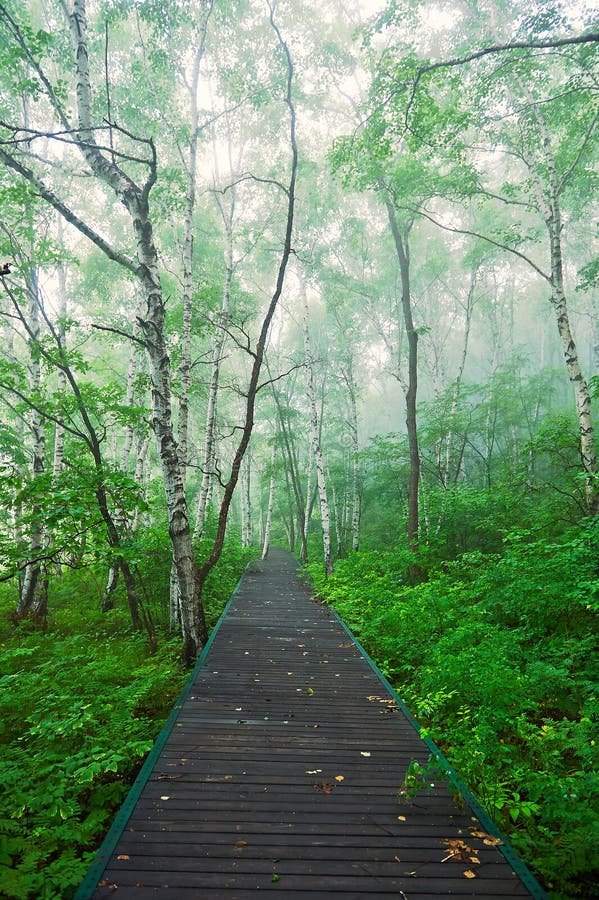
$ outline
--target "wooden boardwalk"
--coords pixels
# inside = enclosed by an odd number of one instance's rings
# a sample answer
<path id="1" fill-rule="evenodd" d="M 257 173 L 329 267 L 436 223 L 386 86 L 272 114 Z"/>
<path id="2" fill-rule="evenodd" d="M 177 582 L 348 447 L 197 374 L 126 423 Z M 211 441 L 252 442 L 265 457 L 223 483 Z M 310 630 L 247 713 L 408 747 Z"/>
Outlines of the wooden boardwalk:
<path id="1" fill-rule="evenodd" d="M 234 595 L 175 712 L 165 728 L 75 900 L 93 897 L 238 900 L 255 896 L 255 891 L 275 891 L 289 898 L 399 898 L 546 897 L 532 876 L 475 806 L 457 807 L 442 784 L 408 802 L 398 802 L 397 793 L 410 760 L 426 761 L 430 751 L 378 671 L 331 611 L 311 598 L 297 578 L 295 561 L 284 551 L 272 550 L 261 572 L 248 572 Z"/>

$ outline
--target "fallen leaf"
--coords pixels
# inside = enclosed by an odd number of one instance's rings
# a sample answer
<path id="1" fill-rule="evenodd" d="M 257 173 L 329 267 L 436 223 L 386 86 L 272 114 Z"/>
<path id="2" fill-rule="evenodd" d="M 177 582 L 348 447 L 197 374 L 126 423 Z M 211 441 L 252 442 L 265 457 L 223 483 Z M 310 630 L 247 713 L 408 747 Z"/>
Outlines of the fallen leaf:
<path id="1" fill-rule="evenodd" d="M 401 861 L 400 857 L 396 855 L 395 857 L 394 855 L 394 861 L 396 861 L 398 863 L 402 862 Z"/>
<path id="2" fill-rule="evenodd" d="M 312 695 L 314 694 L 314 691 L 311 687 L 307 688 L 307 694 L 311 696 Z"/>
<path id="3" fill-rule="evenodd" d="M 322 769 L 316 769 L 314 770 L 306 770 L 306 774 L 310 774 L 310 775 L 314 774 L 318 774 L 322 772 Z"/>
<path id="4" fill-rule="evenodd" d="M 129 860 L 130 858 L 130 856 L 125 854 L 122 854 L 117 856 L 117 860 Z"/>
<path id="5" fill-rule="evenodd" d="M 318 790 L 327 795 L 332 793 L 334 788 L 334 784 L 328 780 L 324 782 L 319 782 L 314 784 L 313 786 L 315 790 Z"/>
<path id="6" fill-rule="evenodd" d="M 272 882 L 275 883 L 280 881 L 280 875 L 279 875 L 275 873 L 272 876 Z"/>
<path id="7" fill-rule="evenodd" d="M 361 751 L 361 755 L 364 757 L 369 757 L 371 756 L 371 752 L 365 751 Z"/>
<path id="8" fill-rule="evenodd" d="M 164 801 L 171 799 L 170 798 L 170 796 L 166 795 L 164 795 L 159 798 Z"/>
<path id="9" fill-rule="evenodd" d="M 480 860 L 479 858 L 475 856 L 471 856 L 470 858 L 470 862 L 477 865 L 480 864 Z"/>
<path id="10" fill-rule="evenodd" d="M 483 843 L 488 846 L 498 846 L 502 845 L 502 840 L 489 834 L 478 827 L 472 825 L 469 829 L 471 835 L 474 837 L 483 839 Z"/>
<path id="11" fill-rule="evenodd" d="M 482 841 L 485 845 L 494 847 L 502 845 L 502 840 L 498 838 L 489 835 Z"/>
<path id="12" fill-rule="evenodd" d="M 464 877 L 465 877 L 469 879 L 476 878 L 476 873 L 469 869 L 463 872 Z"/>
<path id="13" fill-rule="evenodd" d="M 342 775 L 339 775 L 335 776 L 335 781 L 340 782 L 344 781 L 345 779 L 346 778 Z"/>
<path id="14" fill-rule="evenodd" d="M 401 815 L 397 817 L 398 821 L 406 822 L 406 817 L 402 815 Z"/>
<path id="15" fill-rule="evenodd" d="M 248 846 L 248 842 L 247 842 L 243 840 L 237 840 L 239 841 L 235 842 L 234 847 L 237 849 L 241 849 L 244 847 Z"/>
<path id="16" fill-rule="evenodd" d="M 474 849 L 460 839 L 447 839 L 442 842 L 449 848 L 449 854 L 441 862 L 446 862 L 447 860 L 460 861 L 464 861 L 470 858 L 470 855 L 475 853 Z"/>

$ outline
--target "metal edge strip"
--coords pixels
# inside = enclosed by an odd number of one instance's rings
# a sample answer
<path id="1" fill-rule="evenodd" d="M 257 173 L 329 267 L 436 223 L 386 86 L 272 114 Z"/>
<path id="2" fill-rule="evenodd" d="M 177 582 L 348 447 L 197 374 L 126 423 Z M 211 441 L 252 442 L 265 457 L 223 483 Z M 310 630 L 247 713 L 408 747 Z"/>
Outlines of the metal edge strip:
<path id="1" fill-rule="evenodd" d="M 163 749 L 174 727 L 180 711 L 192 689 L 198 674 L 211 648 L 213 642 L 236 597 L 250 562 L 234 589 L 211 633 L 196 663 L 145 760 L 122 805 L 116 815 L 110 828 L 106 834 L 84 879 L 72 900 L 91 900 L 93 894 L 113 852 L 124 831 L 128 821 Z"/>
<path id="2" fill-rule="evenodd" d="M 493 821 L 474 796 L 462 781 L 443 753 L 431 739 L 421 734 L 422 728 L 390 683 L 337 612 L 329 604 L 325 605 L 357 647 L 365 660 L 387 689 L 409 722 L 438 761 L 452 784 L 460 793 L 466 803 L 488 833 L 502 841 L 498 848 L 514 872 L 536 900 L 550 900 L 548 895 L 514 849 L 507 838 Z"/>

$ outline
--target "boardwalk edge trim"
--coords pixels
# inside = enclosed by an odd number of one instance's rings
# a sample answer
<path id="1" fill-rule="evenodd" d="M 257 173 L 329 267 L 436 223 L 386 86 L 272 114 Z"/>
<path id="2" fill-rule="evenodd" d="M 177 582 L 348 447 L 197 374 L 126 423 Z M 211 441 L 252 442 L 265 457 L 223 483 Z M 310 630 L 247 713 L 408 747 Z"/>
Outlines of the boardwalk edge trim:
<path id="1" fill-rule="evenodd" d="M 456 788 L 487 833 L 501 840 L 501 844 L 497 847 L 520 880 L 529 891 L 534 900 L 551 900 L 542 887 L 512 846 L 508 839 L 493 821 L 464 783 L 444 754 L 429 737 L 422 734 L 423 728 L 410 711 L 396 691 L 337 612 L 329 604 L 325 603 L 326 607 L 354 643 L 368 664 L 387 689 L 411 725 L 439 763 L 451 784 Z"/>
<path id="2" fill-rule="evenodd" d="M 73 900 L 90 900 L 109 861 L 125 829 L 131 815 L 169 737 L 172 732 L 182 707 L 193 688 L 197 676 L 211 648 L 213 642 L 240 588 L 243 578 L 252 562 L 249 562 L 225 606 L 192 670 L 140 770 L 102 842 L 82 883 L 74 895 Z"/>

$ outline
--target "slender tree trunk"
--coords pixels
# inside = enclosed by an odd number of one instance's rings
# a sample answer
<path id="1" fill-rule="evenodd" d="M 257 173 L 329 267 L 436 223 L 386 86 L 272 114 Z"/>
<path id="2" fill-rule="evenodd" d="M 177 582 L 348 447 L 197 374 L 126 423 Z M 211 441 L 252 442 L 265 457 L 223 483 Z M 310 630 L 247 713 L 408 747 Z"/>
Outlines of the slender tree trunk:
<path id="1" fill-rule="evenodd" d="M 42 505 L 41 498 L 34 500 L 32 512 L 34 517 L 29 536 L 28 561 L 24 570 L 16 612 L 17 620 L 31 615 L 38 619 L 44 619 L 47 613 L 48 591 L 48 574 L 46 564 L 39 559 L 47 547 L 46 532 L 41 520 Z M 28 291 L 30 296 L 29 311 L 29 358 L 30 388 L 32 395 L 39 394 L 42 386 L 41 363 L 38 347 L 40 336 L 39 305 L 40 302 L 37 271 L 31 267 L 27 280 Z M 30 415 L 32 464 L 31 469 L 33 484 L 45 474 L 45 433 L 43 416 L 36 410 L 31 410 Z"/>
<path id="2" fill-rule="evenodd" d="M 340 559 L 343 555 L 343 542 L 342 519 L 340 513 L 336 489 L 334 482 L 330 476 L 330 471 L 327 471 L 327 481 L 331 486 L 332 505 L 333 513 L 333 519 L 336 542 L 336 551 L 335 555 L 336 559 Z"/>
<path id="3" fill-rule="evenodd" d="M 393 236 L 399 264 L 402 289 L 402 310 L 408 345 L 408 378 L 406 394 L 406 421 L 408 437 L 410 468 L 408 494 L 408 521 L 407 525 L 408 543 L 411 550 L 417 550 L 418 544 L 419 518 L 418 502 L 420 473 L 420 458 L 418 441 L 416 408 L 418 372 L 418 335 L 414 327 L 411 302 L 409 249 L 408 240 L 410 224 L 401 233 L 394 206 L 387 195 L 386 205 L 391 231 Z"/>
<path id="4" fill-rule="evenodd" d="M 307 470 L 305 505 L 303 528 L 302 549 L 302 553 L 305 553 L 305 559 L 302 555 L 302 561 L 306 562 L 307 554 L 307 547 L 309 526 L 312 508 L 311 506 L 312 486 L 312 482 L 314 463 L 314 453 L 313 442 L 310 440 L 309 444 Z"/>
<path id="5" fill-rule="evenodd" d="M 235 188 L 230 191 L 231 200 L 229 209 L 225 218 L 226 246 L 226 257 L 225 280 L 217 323 L 217 330 L 212 355 L 205 428 L 205 433 L 202 469 L 202 480 L 198 497 L 194 535 L 194 541 L 200 538 L 203 531 L 210 496 L 217 467 L 217 410 L 220 369 L 228 326 L 232 279 L 234 267 L 233 254 L 233 221 L 235 210 Z"/>
<path id="6" fill-rule="evenodd" d="M 310 413 L 310 428 L 313 458 L 315 465 L 319 497 L 323 544 L 323 555 L 325 572 L 329 576 L 333 571 L 333 564 L 330 534 L 330 513 L 328 500 L 323 456 L 319 438 L 318 416 L 315 396 L 313 367 L 314 363 L 311 348 L 308 320 L 309 313 L 306 289 L 302 274 L 298 273 L 302 296 L 304 312 L 303 321 L 305 361 L 306 361 L 307 395 Z"/>
<path id="7" fill-rule="evenodd" d="M 244 497 L 245 523 L 246 547 L 250 547 L 253 542 L 253 511 L 251 493 L 251 478 L 252 458 L 251 451 L 248 449 L 245 456 L 243 469 L 245 470 L 244 474 L 245 476 L 242 481 Z"/>
<path id="8" fill-rule="evenodd" d="M 288 463 L 284 468 L 288 492 L 289 494 L 289 482 L 291 482 L 295 504 L 299 535 L 301 540 L 300 557 L 303 563 L 307 561 L 307 528 L 305 524 L 305 516 L 304 499 L 299 471 L 299 467 L 291 433 L 287 423 L 280 399 L 273 386 L 272 392 L 277 411 L 280 433 L 283 439 L 283 445 Z M 295 530 L 292 516 L 291 532 L 293 536 L 292 550 L 295 548 Z"/>
<path id="9" fill-rule="evenodd" d="M 135 400 L 135 387 L 139 364 L 139 345 L 132 341 L 130 345 L 128 366 L 126 382 L 125 403 L 126 407 L 133 407 Z M 125 440 L 121 452 L 119 462 L 119 467 L 121 471 L 126 472 L 128 466 L 135 435 L 135 424 L 131 421 L 127 426 L 125 434 Z M 142 311 L 138 306 L 137 315 Z"/>
<path id="10" fill-rule="evenodd" d="M 182 267 L 183 295 L 183 315 L 181 341 L 181 361 L 179 369 L 181 389 L 179 401 L 178 434 L 179 454 L 184 483 L 186 479 L 189 451 L 189 402 L 191 386 L 191 339 L 193 314 L 192 303 L 194 283 L 193 260 L 194 238 L 194 214 L 196 199 L 198 131 L 199 127 L 198 92 L 201 62 L 204 57 L 208 24 L 213 6 L 212 0 L 203 4 L 205 12 L 199 27 L 199 37 L 193 60 L 191 83 L 189 87 L 190 115 L 190 136 L 187 157 L 187 172 L 186 201 L 183 225 Z"/>
<path id="11" fill-rule="evenodd" d="M 67 279 L 66 268 L 63 263 L 59 263 L 57 270 L 59 301 L 59 307 L 58 311 L 59 321 L 57 330 L 63 345 L 66 349 L 66 336 L 65 321 L 67 314 Z M 55 486 L 63 470 L 64 458 L 65 432 L 62 423 L 58 422 L 55 427 L 53 458 L 52 482 Z M 66 378 L 63 371 L 59 369 L 57 373 L 57 391 L 62 392 L 66 387 Z M 63 226 L 61 217 L 58 217 L 58 232 L 60 244 L 63 245 Z"/>
<path id="12" fill-rule="evenodd" d="M 274 503 L 275 489 L 275 471 L 276 449 L 276 444 L 273 442 L 270 464 L 270 477 L 268 498 L 268 502 L 262 549 L 262 559 L 266 558 L 268 553 L 270 542 L 270 536 Z"/>
<path id="13" fill-rule="evenodd" d="M 452 479 L 451 472 L 453 434 L 452 425 L 457 412 L 461 388 L 468 350 L 474 304 L 474 297 L 477 280 L 478 266 L 472 273 L 465 306 L 465 320 L 461 354 L 457 372 L 452 391 L 450 411 L 450 426 L 446 436 L 445 461 L 443 483 L 446 488 L 453 479 L 454 485 L 459 478 L 461 463 L 461 457 L 458 461 L 455 473 Z"/>
<path id="14" fill-rule="evenodd" d="M 351 507 L 352 511 L 351 522 L 352 548 L 353 552 L 358 552 L 360 543 L 361 503 L 361 479 L 359 449 L 359 437 L 356 392 L 351 360 L 342 368 L 342 376 L 346 384 L 349 401 L 349 423 L 351 446 L 352 468 L 352 494 Z"/>

